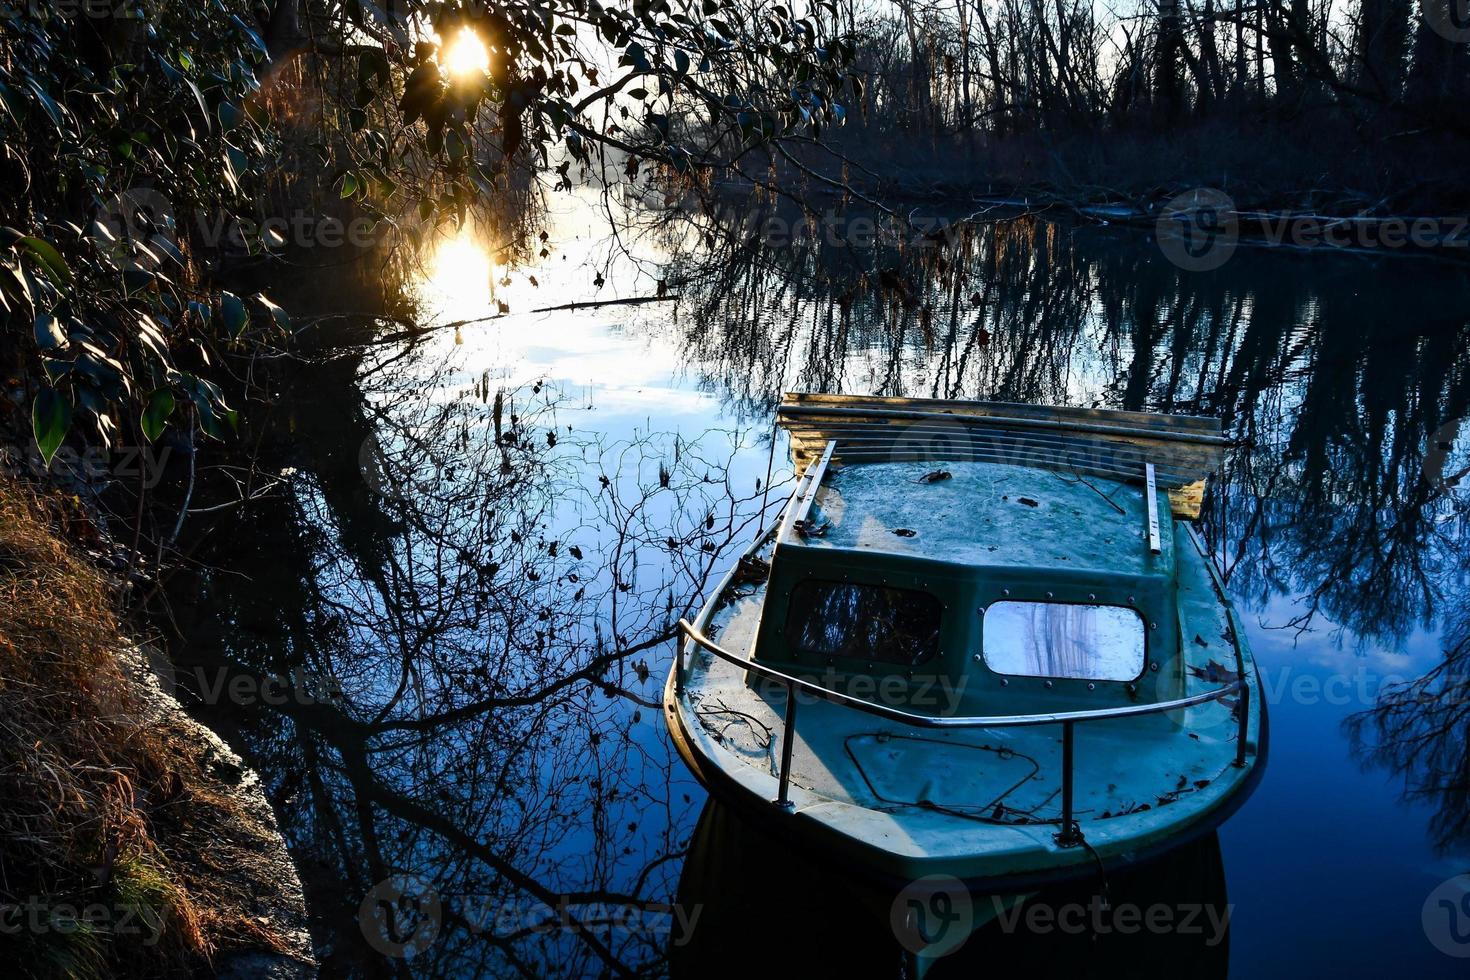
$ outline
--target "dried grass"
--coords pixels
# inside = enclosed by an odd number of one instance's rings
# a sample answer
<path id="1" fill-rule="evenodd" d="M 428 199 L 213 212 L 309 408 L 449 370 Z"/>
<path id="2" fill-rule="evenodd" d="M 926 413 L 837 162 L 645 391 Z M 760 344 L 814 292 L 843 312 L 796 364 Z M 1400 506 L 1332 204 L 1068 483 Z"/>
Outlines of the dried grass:
<path id="1" fill-rule="evenodd" d="M 22 970 L 33 975 L 78 977 L 188 975 L 206 963 L 217 948 L 280 946 L 232 900 L 240 885 L 206 871 L 213 842 L 241 838 L 241 813 L 208 772 L 197 742 L 159 716 L 117 659 L 125 648 L 104 579 L 55 535 L 76 516 L 76 505 L 56 495 L 43 497 L 0 478 L 0 915 Z"/>

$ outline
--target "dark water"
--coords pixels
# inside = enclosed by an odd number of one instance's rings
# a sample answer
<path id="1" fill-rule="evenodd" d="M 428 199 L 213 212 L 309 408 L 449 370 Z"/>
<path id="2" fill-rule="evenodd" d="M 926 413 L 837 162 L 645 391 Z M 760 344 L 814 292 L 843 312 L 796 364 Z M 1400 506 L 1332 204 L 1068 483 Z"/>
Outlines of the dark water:
<path id="1" fill-rule="evenodd" d="M 473 236 L 445 242 L 411 286 L 410 311 L 421 324 L 512 314 L 402 342 L 316 355 L 289 370 L 290 406 L 254 423 L 266 467 L 284 472 L 282 493 L 214 519 L 198 558 L 225 571 L 177 578 L 170 593 L 178 684 L 264 774 L 305 882 L 327 975 L 697 975 L 791 943 L 852 975 L 899 976 L 901 959 L 882 898 L 862 900 L 842 871 L 811 864 L 711 809 L 667 741 L 657 705 L 671 652 L 668 630 L 758 529 L 771 448 L 770 412 L 783 389 L 961 397 L 1215 415 L 1241 443 L 1208 499 L 1203 525 L 1243 614 L 1266 687 L 1273 740 L 1264 784 L 1215 837 L 1108 887 L 1112 905 L 1228 908 L 1228 929 L 1215 943 L 1170 927 L 1124 938 L 982 931 L 931 975 L 970 975 L 1003 962 L 1039 975 L 1137 973 L 1143 961 L 1215 976 L 1463 975 L 1470 912 L 1429 900 L 1439 884 L 1470 868 L 1465 678 L 1470 662 L 1468 495 L 1453 479 L 1470 457 L 1470 282 L 1463 267 L 1354 255 L 1241 250 L 1217 272 L 1184 273 L 1168 263 L 1146 233 L 1025 217 L 991 218 L 933 239 L 844 246 L 825 234 L 778 246 L 751 240 L 753 204 L 719 215 L 666 217 L 622 205 L 624 256 L 588 197 L 557 203 L 546 257 L 507 272 Z M 297 676 L 311 690 L 276 705 L 210 696 L 203 682 L 224 673 Z M 577 299 L 660 295 L 663 302 L 532 314 Z M 332 283 L 318 274 L 284 285 L 330 308 Z M 777 446 L 771 506 L 789 490 Z M 1059 899 L 1087 905 L 1101 881 Z"/>

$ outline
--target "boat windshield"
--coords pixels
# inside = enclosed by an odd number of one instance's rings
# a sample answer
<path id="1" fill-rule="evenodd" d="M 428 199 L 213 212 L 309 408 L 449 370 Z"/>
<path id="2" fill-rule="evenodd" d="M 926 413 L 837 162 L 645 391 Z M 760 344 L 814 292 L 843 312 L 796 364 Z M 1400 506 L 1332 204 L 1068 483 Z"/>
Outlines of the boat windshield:
<path id="1" fill-rule="evenodd" d="M 876 585 L 807 580 L 792 588 L 786 630 L 787 643 L 800 652 L 860 659 L 907 666 L 923 663 L 938 654 L 942 605 L 938 598 L 925 592 Z"/>
<path id="2" fill-rule="evenodd" d="M 983 653 L 986 664 L 999 673 L 1011 675 L 1117 681 L 1132 680 L 1143 672 L 1145 657 L 1145 627 L 1142 617 L 1132 608 L 1116 606 L 998 600 L 986 609 L 983 621 Z"/>

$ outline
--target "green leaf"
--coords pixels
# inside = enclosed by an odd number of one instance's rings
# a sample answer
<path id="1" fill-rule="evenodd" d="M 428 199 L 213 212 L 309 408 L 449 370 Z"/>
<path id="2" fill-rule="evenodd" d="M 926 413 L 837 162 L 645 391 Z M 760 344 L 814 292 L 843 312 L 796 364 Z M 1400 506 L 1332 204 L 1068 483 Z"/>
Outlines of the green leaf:
<path id="1" fill-rule="evenodd" d="M 210 116 L 204 96 L 198 85 L 191 79 L 185 78 L 185 83 L 194 96 L 204 122 L 206 133 L 210 127 Z"/>
<path id="2" fill-rule="evenodd" d="M 226 144 L 226 156 L 237 179 L 249 170 L 249 159 L 243 151 L 236 147 Z"/>
<path id="3" fill-rule="evenodd" d="M 269 53 L 268 47 L 258 33 L 254 30 L 237 14 L 232 14 L 229 19 L 248 39 L 262 57 L 268 57 Z"/>
<path id="4" fill-rule="evenodd" d="M 358 85 L 366 87 L 371 83 L 380 88 L 387 88 L 391 83 L 391 75 L 390 66 L 385 52 L 379 48 L 365 47 L 360 50 L 358 61 Z"/>
<path id="5" fill-rule="evenodd" d="M 345 173 L 342 178 L 341 185 L 340 198 L 344 199 L 352 197 L 356 194 L 359 188 L 359 184 L 357 178 L 351 173 Z"/>
<path id="6" fill-rule="evenodd" d="M 60 252 L 49 242 L 34 236 L 22 236 L 16 244 L 24 248 L 40 260 L 47 274 L 47 278 L 59 285 L 71 283 L 72 273 Z"/>
<path id="7" fill-rule="evenodd" d="M 213 383 L 186 372 L 180 372 L 177 379 L 188 395 L 195 409 L 196 420 L 200 428 L 206 435 L 216 439 L 223 439 L 226 430 L 220 425 L 220 418 L 217 410 L 227 413 L 231 410 L 224 403 L 222 393 Z"/>
<path id="8" fill-rule="evenodd" d="M 140 419 L 140 425 L 145 436 L 150 442 L 156 441 L 166 428 L 167 422 L 175 407 L 174 395 L 167 388 L 161 388 L 151 393 Z"/>
<path id="9" fill-rule="evenodd" d="M 35 317 L 34 326 L 35 338 L 38 345 L 43 351 L 55 350 L 65 345 L 67 339 L 53 314 L 42 312 Z"/>
<path id="10" fill-rule="evenodd" d="M 27 84 L 46 113 L 59 130 L 63 124 L 63 111 L 55 101 L 35 79 L 27 79 Z"/>
<path id="11" fill-rule="evenodd" d="M 58 384 L 60 380 L 73 373 L 76 365 L 71 361 L 52 358 L 42 358 L 42 366 L 48 382 L 53 386 Z"/>
<path id="12" fill-rule="evenodd" d="M 0 81 L 0 104 L 15 123 L 20 124 L 24 116 L 25 107 L 23 103 L 10 87 Z"/>
<path id="13" fill-rule="evenodd" d="M 69 400 L 54 388 L 46 387 L 36 395 L 32 410 L 32 427 L 37 446 L 47 468 L 59 449 L 70 427 L 72 415 L 72 407 Z"/>
<path id="14" fill-rule="evenodd" d="M 248 324 L 249 319 L 247 310 L 242 299 L 231 292 L 226 291 L 221 294 L 221 311 L 226 329 L 232 338 L 238 338 Z"/>
<path id="15" fill-rule="evenodd" d="M 258 293 L 253 297 L 264 306 L 279 327 L 289 333 L 292 329 L 292 322 L 286 311 L 263 294 Z"/>
<path id="16" fill-rule="evenodd" d="M 223 130 L 227 132 L 234 129 L 239 123 L 243 117 L 241 110 L 228 101 L 222 101 L 217 108 L 217 115 Z"/>

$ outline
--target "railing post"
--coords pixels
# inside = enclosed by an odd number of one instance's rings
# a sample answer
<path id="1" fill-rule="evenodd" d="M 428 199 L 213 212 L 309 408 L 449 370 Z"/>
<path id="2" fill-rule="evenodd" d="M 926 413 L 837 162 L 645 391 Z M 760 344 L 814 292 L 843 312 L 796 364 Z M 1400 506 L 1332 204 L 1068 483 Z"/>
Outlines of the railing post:
<path id="1" fill-rule="evenodd" d="M 1063 847 L 1073 847 L 1080 842 L 1080 835 L 1076 831 L 1074 815 L 1074 796 L 1073 775 L 1074 753 L 1074 722 L 1066 721 L 1063 725 L 1062 764 L 1062 823 L 1060 831 L 1056 836 L 1056 842 Z"/>
<path id="2" fill-rule="evenodd" d="M 782 756 L 779 774 L 779 790 L 776 804 L 785 809 L 791 809 L 795 806 L 788 798 L 791 763 L 795 728 L 797 701 L 797 692 L 794 685 L 788 682 L 786 686 L 787 700 L 782 740 Z"/>
<path id="3" fill-rule="evenodd" d="M 1250 688 L 1248 678 L 1242 677 L 1242 684 L 1237 705 L 1238 713 L 1238 724 L 1236 758 L 1233 765 L 1238 768 L 1244 768 L 1246 764 L 1249 707 L 1250 703 Z"/>
<path id="4" fill-rule="evenodd" d="M 678 637 L 676 641 L 675 686 L 676 694 L 681 696 L 684 692 L 685 674 L 685 657 L 684 653 L 686 645 L 691 642 L 691 635 L 686 631 L 684 623 L 681 619 Z"/>

